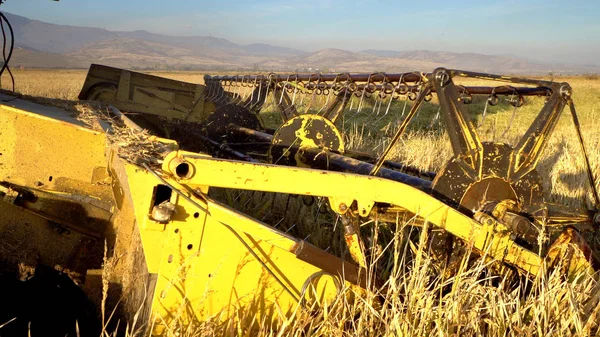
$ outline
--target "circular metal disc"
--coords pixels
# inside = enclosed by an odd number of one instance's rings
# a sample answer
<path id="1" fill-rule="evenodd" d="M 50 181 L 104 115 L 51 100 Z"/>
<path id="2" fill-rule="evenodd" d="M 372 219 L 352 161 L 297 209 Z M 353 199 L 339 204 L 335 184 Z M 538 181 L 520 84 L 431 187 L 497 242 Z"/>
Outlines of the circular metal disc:
<path id="1" fill-rule="evenodd" d="M 486 201 L 517 200 L 519 200 L 514 190 L 506 180 L 496 177 L 488 177 L 475 182 L 468 186 L 460 201 L 461 206 L 472 211 L 480 210 Z"/>
<path id="2" fill-rule="evenodd" d="M 514 151 L 510 145 L 500 143 L 483 142 L 483 162 L 481 174 L 477 176 L 473 176 L 464 168 L 466 164 L 460 156 L 453 157 L 437 175 L 433 182 L 433 189 L 441 196 L 457 206 L 476 212 L 485 201 L 498 201 L 509 199 L 517 201 L 520 205 L 524 206 L 543 203 L 543 198 L 541 181 L 535 170 L 517 181 L 511 181 L 510 172 L 512 165 L 511 159 Z"/>
<path id="3" fill-rule="evenodd" d="M 344 142 L 341 135 L 333 123 L 327 119 L 318 115 L 307 114 L 292 118 L 285 123 L 278 129 L 274 135 L 268 154 L 270 162 L 273 163 L 296 166 L 309 166 L 304 163 L 302 156 L 298 155 L 305 149 L 323 149 L 338 153 L 344 153 Z"/>

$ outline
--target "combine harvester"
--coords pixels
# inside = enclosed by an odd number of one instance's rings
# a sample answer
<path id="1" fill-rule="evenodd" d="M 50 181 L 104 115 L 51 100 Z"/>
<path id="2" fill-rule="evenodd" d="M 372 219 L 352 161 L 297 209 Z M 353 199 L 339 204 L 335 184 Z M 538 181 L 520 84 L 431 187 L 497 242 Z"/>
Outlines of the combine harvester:
<path id="1" fill-rule="evenodd" d="M 238 307 L 264 318 L 276 319 L 281 315 L 290 315 L 300 307 L 313 309 L 346 294 L 357 294 L 386 282 L 371 272 L 371 239 L 364 229 L 379 221 L 399 225 L 399 219 L 412 219 L 411 224 L 420 227 L 420 239 L 448 276 L 457 271 L 464 255 L 471 252 L 496 263 L 497 271 L 534 279 L 559 264 L 569 279 L 594 272 L 599 264 L 582 235 L 598 231 L 600 203 L 587 157 L 586 162 L 595 209 L 568 212 L 545 201 L 537 165 L 564 108 L 570 109 L 584 155 L 586 155 L 569 84 L 437 68 L 430 73 L 318 74 L 206 76 L 204 85 L 193 84 L 92 64 L 79 99 L 104 102 L 100 108 L 82 113 L 31 103 L 28 99 L 3 96 L 0 112 L 0 242 L 17 244 L 22 254 L 0 258 L 16 264 L 20 255 L 35 255 L 40 264 L 60 266 L 84 279 L 83 287 L 92 299 L 106 281 L 122 292 L 124 312 L 138 313 L 138 321 L 149 321 L 154 333 L 163 334 L 174 323 L 231 318 Z M 424 102 L 436 99 L 455 155 L 437 172 L 427 172 L 390 160 L 391 149 L 396 146 Z M 521 106 L 527 96 L 545 99 L 543 107 L 525 134 L 513 145 L 482 141 L 464 107 L 477 96 L 485 96 L 491 106 L 506 98 L 515 106 Z M 414 101 L 379 156 L 347 150 L 342 121 L 365 105 L 370 96 L 382 99 L 371 120 L 382 118 L 403 98 Z M 310 223 L 330 228 L 339 222 L 346 247 L 335 252 L 335 242 L 310 244 L 310 232 L 302 231 L 302 224 Z M 462 86 L 454 83 L 465 77 L 499 82 L 498 86 Z M 264 108 L 269 101 L 280 111 L 279 122 L 267 124 Z M 105 244 L 111 265 L 103 264 Z M 324 103 L 318 107 L 311 103 L 319 95 Z"/>

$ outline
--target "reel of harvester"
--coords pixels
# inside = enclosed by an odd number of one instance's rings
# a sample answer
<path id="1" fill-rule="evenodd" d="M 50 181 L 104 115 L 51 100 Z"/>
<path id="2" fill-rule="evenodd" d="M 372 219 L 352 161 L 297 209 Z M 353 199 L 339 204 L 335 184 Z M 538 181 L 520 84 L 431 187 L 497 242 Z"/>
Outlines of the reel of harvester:
<path id="1" fill-rule="evenodd" d="M 599 205 L 598 197 L 571 96 L 572 90 L 568 84 L 438 68 L 431 73 L 375 74 L 303 74 L 285 75 L 205 76 L 208 92 L 218 92 L 224 87 L 226 92 L 235 92 L 227 104 L 240 104 L 259 115 L 270 93 L 283 123 L 275 131 L 259 130 L 232 122 L 228 126 L 228 134 L 268 145 L 265 155 L 255 156 L 273 164 L 314 168 L 382 177 L 409 185 L 427 193 L 422 203 L 435 199 L 482 224 L 493 224 L 489 234 L 505 240 L 498 247 L 502 262 L 522 272 L 531 273 L 531 264 L 541 268 L 541 262 L 557 255 L 552 243 L 572 242 L 579 246 L 582 261 L 596 262 L 591 250 L 580 236 L 580 232 L 595 231 L 599 220 L 595 209 L 570 212 L 545 202 L 542 180 L 536 167 L 563 110 L 567 105 L 571 111 L 585 159 L 594 205 Z M 435 95 L 438 106 L 437 118 L 443 115 L 444 127 L 452 147 L 453 155 L 437 173 L 421 171 L 398 162 L 390 161 L 390 153 L 406 132 L 409 123 L 415 119 L 423 103 L 431 101 Z M 525 97 L 542 97 L 546 102 L 525 133 L 513 145 L 495 141 L 482 141 L 466 108 L 477 96 L 485 96 L 484 118 L 488 106 L 496 106 L 502 96 L 515 110 L 525 104 Z M 345 134 L 351 119 L 365 110 L 362 125 L 380 121 L 398 107 L 401 100 L 412 103 L 407 115 L 404 107 L 394 135 L 377 157 L 345 148 Z M 451 275 L 456 269 L 465 247 L 473 248 L 474 238 L 468 238 L 475 230 L 470 226 L 462 226 L 450 231 L 445 224 L 430 226 L 431 234 L 429 238 L 432 253 Z M 378 207 L 378 203 L 336 204 L 330 200 L 332 210 L 347 217 L 381 219 L 396 219 L 399 212 L 429 220 L 421 214 L 408 212 L 400 202 L 393 207 Z M 498 86 L 467 86 L 455 84 L 456 78 L 504 82 Z M 516 247 L 531 252 L 539 258 L 535 261 L 524 259 L 512 250 Z M 309 101 L 315 103 L 315 97 L 321 97 L 321 105 L 310 104 L 303 109 L 302 96 L 309 96 Z M 236 144 L 239 150 L 250 156 L 242 144 Z M 245 96 L 239 90 L 250 84 Z M 356 109 L 348 108 L 348 104 L 356 104 Z M 226 146 L 227 138 L 219 146 Z"/>

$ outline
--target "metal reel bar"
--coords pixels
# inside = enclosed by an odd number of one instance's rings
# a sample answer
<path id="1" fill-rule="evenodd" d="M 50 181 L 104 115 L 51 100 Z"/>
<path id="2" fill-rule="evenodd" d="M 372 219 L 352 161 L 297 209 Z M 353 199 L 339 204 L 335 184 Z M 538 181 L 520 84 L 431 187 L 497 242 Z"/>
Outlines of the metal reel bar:
<path id="1" fill-rule="evenodd" d="M 282 89 L 289 93 L 296 93 L 326 95 L 331 90 L 338 93 L 344 90 L 359 96 L 364 92 L 368 94 L 379 93 L 381 99 L 390 94 L 395 98 L 412 93 L 417 94 L 423 84 L 423 78 L 428 78 L 431 74 L 419 74 L 414 73 L 390 74 L 381 73 L 373 74 L 317 74 L 272 75 L 220 76 L 205 76 L 206 85 L 210 87 L 217 85 L 237 87 L 251 87 L 264 88 L 265 84 L 269 84 L 267 90 L 273 91 Z M 460 86 L 462 93 L 469 95 L 502 95 L 507 96 L 516 95 L 520 97 L 525 96 L 547 96 L 551 90 L 545 86 L 546 81 L 540 81 L 537 87 L 524 87 L 500 86 L 496 87 L 486 86 Z M 214 92 L 222 93 L 215 88 Z M 469 74 L 464 71 L 460 74 Z M 433 88 L 432 93 L 437 92 Z M 525 84 L 533 84 L 528 82 Z"/>

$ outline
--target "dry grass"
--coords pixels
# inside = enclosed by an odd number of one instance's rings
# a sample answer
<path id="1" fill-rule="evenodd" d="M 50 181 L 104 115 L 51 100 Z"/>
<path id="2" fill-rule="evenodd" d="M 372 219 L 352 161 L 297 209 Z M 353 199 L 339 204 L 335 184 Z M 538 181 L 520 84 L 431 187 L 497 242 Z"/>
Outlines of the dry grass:
<path id="1" fill-rule="evenodd" d="M 595 279 L 585 279 L 575 283 L 568 283 L 555 273 L 528 283 L 514 283 L 514 279 L 503 280 L 486 277 L 486 265 L 482 260 L 477 262 L 469 269 L 451 279 L 440 279 L 438 271 L 428 258 L 416 259 L 408 243 L 410 238 L 416 242 L 409 222 L 398 224 L 386 249 L 376 246 L 371 247 L 387 257 L 385 269 L 389 276 L 385 288 L 371 289 L 358 300 L 351 302 L 341 297 L 325 310 L 313 312 L 298 310 L 294 319 L 280 318 L 276 327 L 258 321 L 249 329 L 243 328 L 241 323 L 250 321 L 249 312 L 240 311 L 237 317 L 226 322 L 211 321 L 202 323 L 198 326 L 181 326 L 176 329 L 180 336 L 212 335 L 293 336 L 349 336 L 360 335 L 421 336 L 531 336 L 597 335 L 597 304 L 600 296 Z M 539 170 L 544 179 L 544 186 L 548 199 L 572 206 L 585 206 L 587 185 L 582 158 L 569 114 L 564 113 L 540 163 Z M 393 158 L 427 170 L 438 170 L 452 154 L 446 135 L 438 121 L 433 121 L 437 113 L 435 101 L 423 108 L 412 127 L 392 153 Z M 516 118 L 510 123 L 513 109 L 505 104 L 488 108 L 485 120 L 480 117 L 485 104 L 476 100 L 470 109 L 473 116 L 480 124 L 479 131 L 483 139 L 514 143 L 526 129 L 541 106 L 541 100 L 532 101 L 516 111 Z M 592 166 L 596 176 L 600 176 L 600 126 L 596 116 L 600 108 L 600 79 L 589 77 L 561 78 L 571 84 Z M 384 117 L 382 110 L 376 126 L 363 127 L 367 121 L 372 121 L 373 102 L 366 105 L 364 112 L 356 114 L 356 102 L 346 116 L 356 115 L 353 120 L 344 120 L 348 148 L 379 152 L 383 150 L 381 143 L 394 131 L 402 115 L 403 102 L 395 103 L 390 113 Z M 15 70 L 17 91 L 30 95 L 64 99 L 75 99 L 85 77 L 85 71 L 69 71 Z M 158 73 L 158 75 L 191 82 L 202 83 L 202 73 Z M 267 111 L 265 117 L 273 117 L 273 112 Z M 510 129 L 502 136 L 509 125 Z"/>

